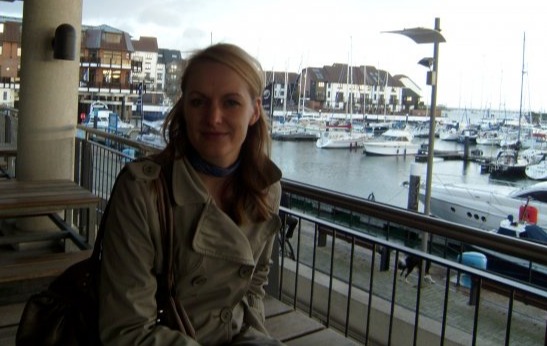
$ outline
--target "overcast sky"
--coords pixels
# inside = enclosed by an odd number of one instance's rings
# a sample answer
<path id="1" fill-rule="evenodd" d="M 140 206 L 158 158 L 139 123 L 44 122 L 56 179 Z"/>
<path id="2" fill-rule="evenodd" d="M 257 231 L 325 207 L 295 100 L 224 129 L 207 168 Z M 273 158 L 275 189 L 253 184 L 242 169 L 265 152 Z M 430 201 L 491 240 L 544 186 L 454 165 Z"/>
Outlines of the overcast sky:
<path id="1" fill-rule="evenodd" d="M 422 88 L 423 99 L 429 103 L 431 89 L 426 84 L 426 69 L 416 63 L 422 58 L 433 56 L 433 44 L 418 45 L 407 37 L 381 32 L 416 27 L 434 28 L 435 17 L 440 17 L 441 31 L 447 42 L 440 44 L 438 94 L 438 104 L 464 108 L 519 110 L 523 55 L 523 37 L 526 33 L 523 110 L 547 111 L 547 47 L 546 43 L 547 21 L 541 0 L 329 0 L 154 0 L 83 0 L 83 24 L 92 25 L 107 24 L 127 32 L 135 38 L 142 36 L 156 36 L 161 48 L 179 49 L 185 54 L 193 49 L 205 47 L 212 42 L 228 42 L 240 45 L 259 59 L 265 70 L 298 72 L 305 67 L 316 67 L 349 62 L 353 65 L 370 65 L 387 70 L 392 74 L 406 74 Z M 0 14 L 22 16 L 23 2 L 0 2 Z"/>

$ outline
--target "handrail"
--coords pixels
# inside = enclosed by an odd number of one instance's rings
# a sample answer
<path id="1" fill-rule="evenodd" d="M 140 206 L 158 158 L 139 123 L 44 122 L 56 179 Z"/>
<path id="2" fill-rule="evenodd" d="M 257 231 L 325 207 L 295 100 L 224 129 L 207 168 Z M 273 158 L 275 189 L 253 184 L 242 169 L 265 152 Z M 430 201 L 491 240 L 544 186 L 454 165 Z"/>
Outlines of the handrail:
<path id="1" fill-rule="evenodd" d="M 333 205 L 366 215 L 373 215 L 378 218 L 423 231 L 455 240 L 484 247 L 530 260 L 547 266 L 547 246 L 506 236 L 496 234 L 430 216 L 381 203 L 367 200 L 334 191 L 321 188 L 293 180 L 283 179 L 282 184 L 283 191 Z"/>

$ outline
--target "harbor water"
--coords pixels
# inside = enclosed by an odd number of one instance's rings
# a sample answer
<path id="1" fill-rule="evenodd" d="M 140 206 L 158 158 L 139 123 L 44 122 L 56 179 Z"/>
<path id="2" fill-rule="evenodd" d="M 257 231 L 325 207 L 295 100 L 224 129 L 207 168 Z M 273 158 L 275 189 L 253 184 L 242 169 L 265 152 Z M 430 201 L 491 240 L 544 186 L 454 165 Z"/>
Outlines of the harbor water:
<path id="1" fill-rule="evenodd" d="M 378 202 L 404 208 L 408 206 L 408 189 L 403 186 L 403 182 L 408 181 L 410 177 L 411 165 L 415 164 L 420 174 L 420 182 L 425 184 L 427 163 L 416 162 L 414 156 L 368 156 L 363 153 L 363 149 L 352 150 L 346 149 L 317 149 L 314 142 L 273 141 L 272 154 L 273 161 L 281 168 L 284 178 L 343 193 L 362 198 L 373 198 Z M 525 179 L 518 181 L 495 181 L 490 179 L 489 174 L 481 173 L 481 166 L 479 162 L 465 162 L 461 160 L 447 160 L 435 159 L 433 165 L 432 183 L 496 184 L 523 186 L 535 183 L 533 180 Z M 434 150 L 464 151 L 464 144 L 453 141 L 435 140 Z M 469 150 L 480 149 L 483 153 L 483 157 L 488 158 L 495 157 L 499 147 L 472 145 Z M 418 143 L 427 143 L 428 138 L 417 138 L 413 140 Z M 423 206 L 420 202 L 419 211 L 423 211 Z"/>

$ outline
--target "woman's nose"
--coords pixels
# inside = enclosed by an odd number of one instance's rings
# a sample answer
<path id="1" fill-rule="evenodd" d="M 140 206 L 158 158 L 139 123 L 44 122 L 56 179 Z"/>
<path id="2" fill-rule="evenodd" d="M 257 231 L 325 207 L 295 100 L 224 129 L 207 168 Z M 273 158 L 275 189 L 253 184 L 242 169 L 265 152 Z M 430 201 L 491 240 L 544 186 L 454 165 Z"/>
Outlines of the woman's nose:
<path id="1" fill-rule="evenodd" d="M 221 121 L 222 117 L 222 109 L 220 105 L 218 103 L 212 102 L 209 107 L 207 117 L 208 122 L 213 123 L 217 123 Z"/>

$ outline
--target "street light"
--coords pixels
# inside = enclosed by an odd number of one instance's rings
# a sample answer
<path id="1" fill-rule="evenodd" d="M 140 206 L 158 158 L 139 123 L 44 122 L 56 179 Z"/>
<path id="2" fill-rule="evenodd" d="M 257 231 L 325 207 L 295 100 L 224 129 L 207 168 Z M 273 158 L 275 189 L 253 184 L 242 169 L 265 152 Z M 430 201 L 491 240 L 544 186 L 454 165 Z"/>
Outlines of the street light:
<path id="1" fill-rule="evenodd" d="M 437 88 L 438 63 L 439 57 L 439 43 L 446 41 L 440 32 L 440 19 L 435 17 L 435 25 L 434 29 L 424 28 L 420 27 L 386 32 L 384 33 L 391 33 L 400 34 L 408 37 L 418 44 L 433 43 L 434 47 L 433 58 L 423 58 L 417 63 L 429 68 L 427 79 L 427 84 L 431 86 L 430 126 L 429 134 L 427 166 L 426 181 L 426 190 L 424 204 L 424 214 L 429 215 L 430 209 L 431 187 L 434 145 L 435 123 Z M 428 236 L 425 232 L 422 242 L 423 251 L 427 251 L 427 240 Z"/>

